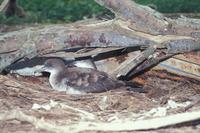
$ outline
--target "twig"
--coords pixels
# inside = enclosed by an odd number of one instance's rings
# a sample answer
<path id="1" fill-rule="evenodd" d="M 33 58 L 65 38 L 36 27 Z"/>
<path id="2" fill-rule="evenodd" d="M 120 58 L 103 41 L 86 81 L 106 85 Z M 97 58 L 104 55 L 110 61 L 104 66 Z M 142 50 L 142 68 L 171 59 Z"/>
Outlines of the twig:
<path id="1" fill-rule="evenodd" d="M 156 118 L 145 120 L 131 121 L 133 120 L 124 121 L 120 121 L 108 123 L 104 122 L 90 122 L 82 121 L 76 124 L 69 124 L 61 126 L 57 125 L 54 123 L 49 123 L 45 121 L 43 120 L 45 119 L 39 119 L 33 116 L 27 115 L 22 112 L 23 111 L 17 110 L 13 110 L 5 113 L 0 113 L 0 121 L 10 120 L 12 119 L 16 119 L 20 121 L 24 121 L 28 122 L 32 124 L 37 128 L 40 128 L 49 131 L 62 133 L 66 132 L 70 132 L 91 131 L 123 131 L 144 130 L 157 129 L 159 128 L 166 127 L 187 122 L 194 121 L 200 119 L 200 111 L 193 112 L 189 112 L 177 114 L 159 118 Z"/>
<path id="2" fill-rule="evenodd" d="M 147 48 L 144 52 L 141 53 L 141 54 L 134 58 L 131 58 L 125 61 L 115 70 L 114 71 L 112 75 L 117 78 L 119 78 L 127 76 L 127 74 L 139 65 L 144 61 L 151 55 L 155 52 L 156 48 L 152 47 Z"/>
<path id="3" fill-rule="evenodd" d="M 171 57 L 175 55 L 176 54 L 167 54 L 169 55 L 165 55 L 161 57 L 155 57 L 148 60 L 147 60 L 141 64 L 140 63 L 140 67 L 139 65 L 136 69 L 133 70 L 135 71 L 131 71 L 127 76 L 127 78 L 130 78 L 134 76 L 139 73 L 149 69 L 153 67 L 159 63 L 170 58 Z"/>
<path id="4" fill-rule="evenodd" d="M 23 113 L 22 111 L 18 110 L 13 110 L 5 113 L 1 113 L 0 116 L 0 121 L 4 121 L 9 120 L 16 119 L 20 121 L 23 121 L 28 122 L 32 124 L 37 128 L 43 129 L 49 131 L 59 133 L 69 132 L 70 131 L 70 127 L 68 126 L 64 127 L 66 126 L 60 126 L 44 121 L 44 119 L 39 119 L 33 116 L 28 115 Z"/>
<path id="5" fill-rule="evenodd" d="M 95 115 L 93 114 L 80 109 L 72 107 L 68 105 L 61 103 L 58 104 L 63 108 L 72 110 L 76 112 L 78 112 L 84 115 L 84 117 L 88 118 L 86 119 L 94 120 L 95 119 Z"/>

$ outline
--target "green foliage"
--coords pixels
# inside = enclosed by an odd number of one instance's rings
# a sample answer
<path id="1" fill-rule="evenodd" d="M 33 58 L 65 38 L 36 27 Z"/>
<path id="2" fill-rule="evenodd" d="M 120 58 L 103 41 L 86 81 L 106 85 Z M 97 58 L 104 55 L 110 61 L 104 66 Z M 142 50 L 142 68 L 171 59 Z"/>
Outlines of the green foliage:
<path id="1" fill-rule="evenodd" d="M 26 18 L 20 18 L 14 17 L 6 18 L 1 15 L 0 16 L 0 23 L 7 24 L 31 23 L 58 23 L 71 22 L 79 20 L 81 20 L 84 18 L 89 18 L 98 16 L 102 16 L 106 14 L 109 16 L 113 16 L 113 14 L 108 10 L 95 3 L 94 0 L 18 0 L 18 5 L 20 5 L 25 10 L 26 14 Z"/>
<path id="2" fill-rule="evenodd" d="M 95 3 L 94 0 L 17 0 L 18 4 L 23 7 L 27 15 L 26 18 L 22 18 L 14 17 L 7 18 L 0 14 L 0 24 L 12 24 L 31 23 L 62 23 L 71 22 L 83 19 L 84 18 L 89 18 L 97 16 L 114 16 L 111 12 Z M 139 3 L 147 5 L 148 4 L 155 4 L 160 12 L 166 13 L 185 12 L 200 12 L 200 1 L 198 0 L 191 0 L 193 1 L 185 0 L 134 0 Z M 4 0 L 0 0 L 1 3 Z"/>
<path id="3" fill-rule="evenodd" d="M 200 12 L 200 0 L 134 0 L 137 2 L 141 4 L 146 4 L 144 5 L 153 4 L 157 6 L 157 10 L 163 13 L 189 13 Z"/>
<path id="4" fill-rule="evenodd" d="M 79 20 L 84 18 L 82 17 L 92 17 L 93 14 L 97 14 L 102 11 L 106 9 L 104 9 L 95 3 L 94 0 L 36 0 L 32 1 L 28 0 L 19 0 L 18 3 L 23 7 L 25 11 L 27 11 L 30 16 L 32 15 L 35 17 L 33 18 L 35 21 L 35 18 L 37 22 L 51 22 L 52 20 L 55 21 L 59 20 L 60 21 L 74 21 Z"/>

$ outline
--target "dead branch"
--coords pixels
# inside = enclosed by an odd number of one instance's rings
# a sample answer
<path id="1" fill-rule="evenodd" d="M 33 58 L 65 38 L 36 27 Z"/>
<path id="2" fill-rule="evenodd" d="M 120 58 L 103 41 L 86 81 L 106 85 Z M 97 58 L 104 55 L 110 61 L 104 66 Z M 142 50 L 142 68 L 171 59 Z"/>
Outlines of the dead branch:
<path id="1" fill-rule="evenodd" d="M 118 67 L 117 68 L 113 73 L 112 75 L 115 77 L 119 78 L 123 78 L 123 77 L 127 76 L 127 74 L 133 70 L 133 69 L 146 60 L 151 56 L 152 56 L 156 49 L 157 48 L 151 48 L 151 47 L 147 49 L 139 55 L 134 58 L 127 59 L 126 61 L 125 61 Z"/>
<path id="2" fill-rule="evenodd" d="M 33 28 L 29 28 L 22 30 L 14 32 L 6 33 L 0 36 L 0 71 L 1 71 L 11 64 L 23 58 L 31 58 L 39 55 L 40 56 L 68 48 L 87 47 L 99 47 L 103 48 L 112 47 L 148 47 L 152 45 L 156 45 L 161 47 L 167 49 L 168 53 L 173 54 L 200 50 L 200 42 L 198 39 L 200 36 L 200 20 L 196 19 L 183 18 L 175 19 L 166 18 L 160 13 L 154 10 L 144 6 L 139 5 L 130 0 L 123 1 L 119 0 L 94 0 L 98 3 L 106 7 L 116 14 L 116 19 L 105 21 L 94 21 L 80 22 L 72 24 L 64 25 L 55 25 L 41 26 Z"/>
<path id="3" fill-rule="evenodd" d="M 115 13 L 116 17 L 118 17 L 124 19 L 125 21 L 129 21 L 130 24 L 127 26 L 131 29 L 136 30 L 134 31 L 139 31 L 151 34 L 162 34 L 168 31 L 168 27 L 169 23 L 165 20 L 165 17 L 161 14 L 150 8 L 146 6 L 142 6 L 137 4 L 130 0 L 123 1 L 119 0 L 94 0 L 101 5 L 106 7 L 114 13 Z"/>
<path id="4" fill-rule="evenodd" d="M 198 111 L 194 112 L 178 113 L 180 114 L 170 115 L 165 117 L 155 118 L 144 120 L 132 121 L 130 120 L 113 122 L 109 123 L 101 122 L 91 122 L 81 121 L 78 123 L 74 124 L 62 125 L 62 126 L 47 122 L 43 119 L 39 119 L 33 116 L 28 115 L 19 110 L 13 110 L 4 113 L 0 113 L 0 121 L 12 120 L 14 119 L 25 122 L 28 122 L 32 124 L 37 128 L 38 128 L 53 132 L 75 132 L 73 133 L 84 131 L 125 131 L 142 130 L 157 129 L 183 123 L 188 122 L 194 121 L 200 119 L 200 112 Z"/>

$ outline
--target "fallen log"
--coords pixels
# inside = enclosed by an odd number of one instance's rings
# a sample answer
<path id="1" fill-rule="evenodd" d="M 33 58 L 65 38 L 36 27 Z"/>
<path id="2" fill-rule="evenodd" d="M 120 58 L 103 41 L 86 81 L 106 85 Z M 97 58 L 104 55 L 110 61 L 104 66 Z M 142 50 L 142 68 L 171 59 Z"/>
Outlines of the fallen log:
<path id="1" fill-rule="evenodd" d="M 109 9 L 115 14 L 116 18 L 112 20 L 104 21 L 96 21 L 92 20 L 86 22 L 84 21 L 71 24 L 61 25 L 54 25 L 40 26 L 7 33 L 3 33 L 0 37 L 0 71 L 4 70 L 8 66 L 15 62 L 24 58 L 32 58 L 36 56 L 43 56 L 47 54 L 72 48 L 95 48 L 99 47 L 103 48 L 114 47 L 136 47 L 140 49 L 145 47 L 147 48 L 154 45 L 158 48 L 163 49 L 169 54 L 174 54 L 193 51 L 196 51 L 200 49 L 200 43 L 198 38 L 200 37 L 200 20 L 196 19 L 182 18 L 174 19 L 166 18 L 160 13 L 148 7 L 139 5 L 135 3 L 130 0 L 123 1 L 117 0 L 94 0 L 99 4 L 104 6 Z"/>

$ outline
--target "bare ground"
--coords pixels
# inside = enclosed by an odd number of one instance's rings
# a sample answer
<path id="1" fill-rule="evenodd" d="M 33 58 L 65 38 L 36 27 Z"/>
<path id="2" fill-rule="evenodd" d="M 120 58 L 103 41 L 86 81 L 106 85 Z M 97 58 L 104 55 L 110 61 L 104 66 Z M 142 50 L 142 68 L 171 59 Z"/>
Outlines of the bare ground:
<path id="1" fill-rule="evenodd" d="M 84 96 L 74 95 L 68 95 L 62 92 L 58 92 L 51 90 L 46 77 L 41 78 L 33 77 L 23 77 L 15 75 L 0 76 L 0 105 L 0 124 L 1 132 L 61 132 L 70 131 L 90 132 L 88 131 L 74 130 L 80 126 L 82 126 L 80 122 L 91 122 L 111 123 L 114 121 L 120 121 L 145 119 L 172 114 L 176 114 L 182 112 L 199 110 L 200 108 L 199 100 L 200 88 L 199 89 L 200 81 L 193 79 L 172 74 L 166 71 L 152 70 L 134 79 L 138 83 L 143 84 L 147 92 L 146 94 L 138 93 L 125 90 L 115 90 L 103 93 L 83 95 Z M 199 121 L 195 121 L 160 129 L 144 131 L 130 131 L 133 132 L 150 132 L 155 133 L 164 132 L 168 133 L 169 132 L 199 132 L 200 128 Z M 169 101 L 176 103 L 184 106 L 168 107 Z M 152 109 L 157 109 L 161 107 L 167 110 L 164 114 L 158 110 L 153 113 Z M 67 130 L 64 130 L 58 126 L 62 127 L 64 124 Z M 90 131 L 91 132 L 106 132 L 104 131 Z"/>

